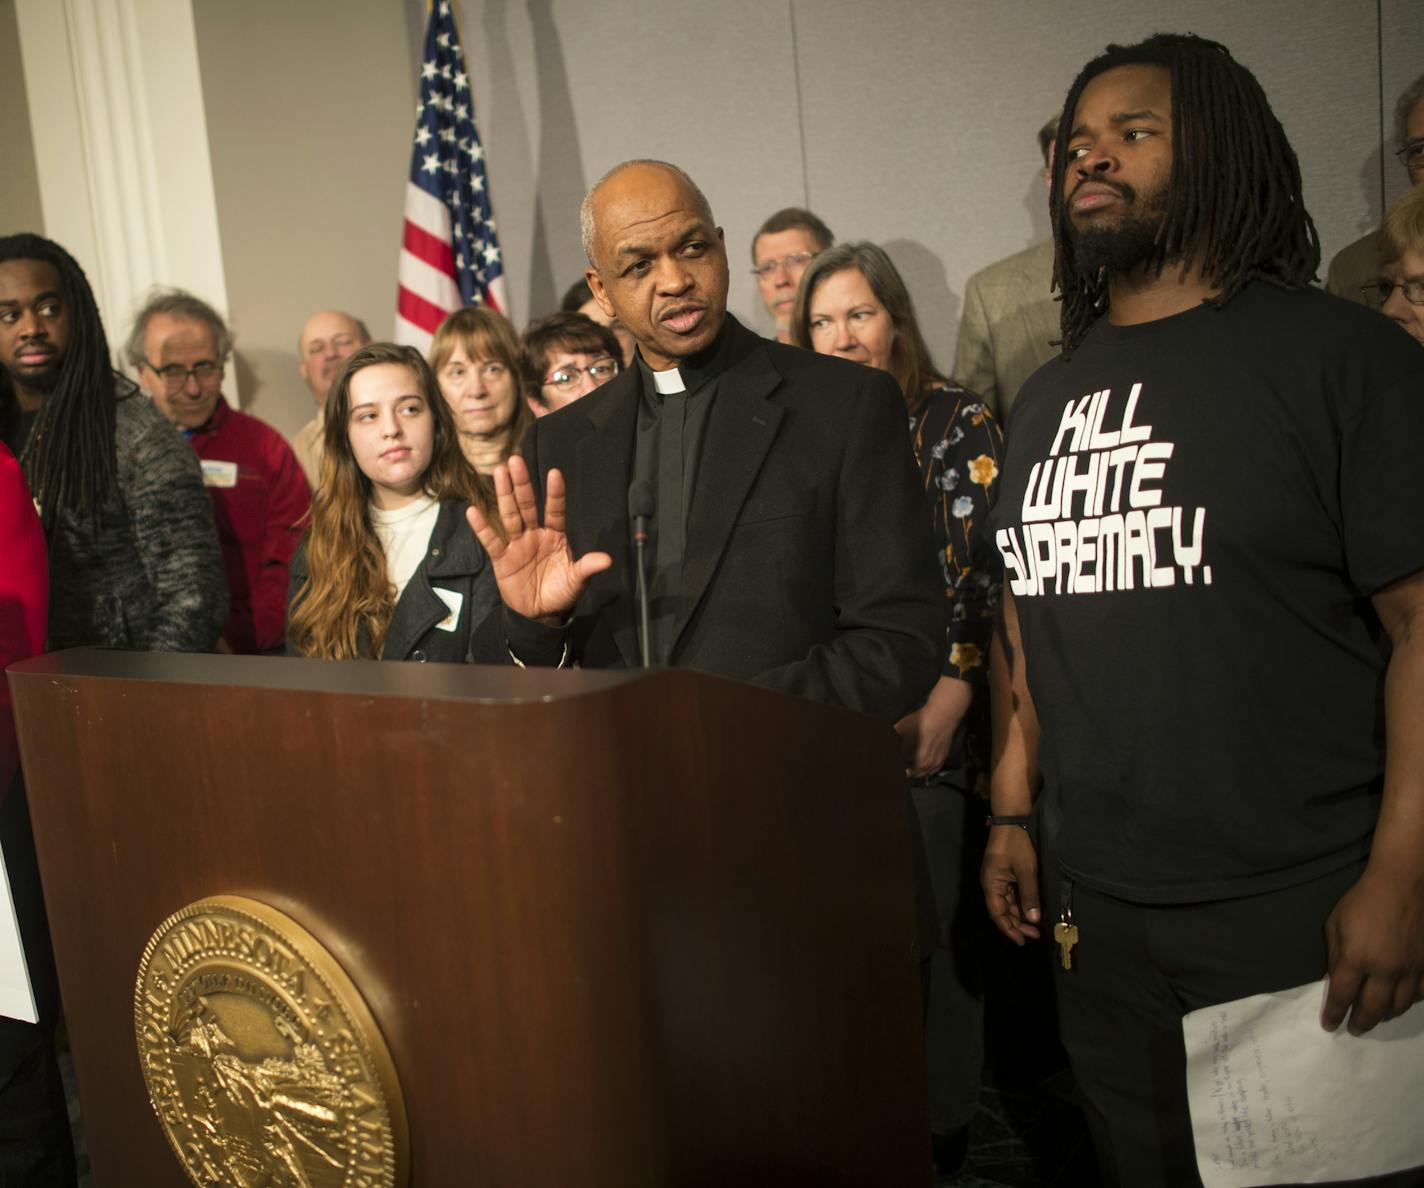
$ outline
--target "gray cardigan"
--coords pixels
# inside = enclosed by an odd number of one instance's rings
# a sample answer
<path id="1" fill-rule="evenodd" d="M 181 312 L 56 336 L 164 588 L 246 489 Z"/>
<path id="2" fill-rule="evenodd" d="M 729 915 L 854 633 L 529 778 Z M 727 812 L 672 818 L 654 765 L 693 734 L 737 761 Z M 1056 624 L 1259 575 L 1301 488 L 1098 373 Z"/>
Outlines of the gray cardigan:
<path id="1" fill-rule="evenodd" d="M 228 592 L 211 507 L 195 452 L 129 380 L 115 376 L 117 483 L 95 521 L 83 521 L 66 512 L 49 539 L 50 584 L 49 647 L 106 646 L 155 651 L 211 651 L 228 618 Z"/>

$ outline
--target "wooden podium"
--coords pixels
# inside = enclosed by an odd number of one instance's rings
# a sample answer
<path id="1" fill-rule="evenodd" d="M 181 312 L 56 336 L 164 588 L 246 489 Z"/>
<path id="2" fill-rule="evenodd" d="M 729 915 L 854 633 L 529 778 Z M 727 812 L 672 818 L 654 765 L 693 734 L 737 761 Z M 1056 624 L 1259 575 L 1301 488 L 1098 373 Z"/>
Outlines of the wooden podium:
<path id="1" fill-rule="evenodd" d="M 415 1188 L 757 1185 L 925 1185 L 930 1173 L 906 804 L 893 732 L 870 718 L 688 671 L 558 671 L 79 651 L 42 656 L 9 669 L 36 842 L 96 1184 L 180 1188 L 188 1182 L 148 1101 L 134 1039 L 134 977 L 147 939 L 171 912 L 211 894 L 245 895 L 285 912 L 317 937 L 358 985 L 394 1056 L 409 1118 L 410 1182 Z"/>

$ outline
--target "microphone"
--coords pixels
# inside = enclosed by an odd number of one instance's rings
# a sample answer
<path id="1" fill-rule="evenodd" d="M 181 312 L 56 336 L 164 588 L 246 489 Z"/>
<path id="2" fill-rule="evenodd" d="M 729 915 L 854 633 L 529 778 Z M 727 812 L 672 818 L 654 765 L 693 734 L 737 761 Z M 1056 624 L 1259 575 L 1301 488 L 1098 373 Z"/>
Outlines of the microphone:
<path id="1" fill-rule="evenodd" d="M 639 479 L 632 483 L 628 495 L 629 516 L 633 526 L 636 555 L 637 589 L 640 612 L 640 634 L 642 665 L 646 669 L 651 667 L 650 612 L 645 560 L 646 548 L 649 537 L 649 522 L 654 512 L 654 498 L 651 484 L 646 480 Z"/>

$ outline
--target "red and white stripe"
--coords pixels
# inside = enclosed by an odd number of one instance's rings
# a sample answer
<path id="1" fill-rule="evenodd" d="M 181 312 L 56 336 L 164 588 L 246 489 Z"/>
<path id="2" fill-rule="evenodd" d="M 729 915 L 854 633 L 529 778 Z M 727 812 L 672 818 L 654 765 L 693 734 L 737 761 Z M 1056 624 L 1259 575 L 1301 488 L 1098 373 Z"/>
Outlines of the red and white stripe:
<path id="1" fill-rule="evenodd" d="M 398 298 L 394 337 L 396 342 L 414 346 L 427 355 L 435 332 L 447 316 L 463 306 L 456 278 L 450 212 L 443 203 L 412 183 L 407 183 L 402 245 L 398 269 Z M 484 303 L 502 313 L 507 313 L 508 307 L 503 275 L 491 284 Z"/>

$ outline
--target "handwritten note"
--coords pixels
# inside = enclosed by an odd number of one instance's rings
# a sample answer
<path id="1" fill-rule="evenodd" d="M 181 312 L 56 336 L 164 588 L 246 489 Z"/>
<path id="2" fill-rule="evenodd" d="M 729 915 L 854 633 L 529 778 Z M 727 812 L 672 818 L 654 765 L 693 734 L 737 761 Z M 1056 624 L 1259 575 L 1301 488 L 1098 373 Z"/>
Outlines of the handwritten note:
<path id="1" fill-rule="evenodd" d="M 1283 993 L 1260 995 L 1195 1011 L 1182 1020 L 1187 1057 L 1187 1085 L 1199 1167 L 1205 1188 L 1248 1188 L 1259 1185 L 1324 1182 L 1384 1174 L 1424 1164 L 1424 1004 L 1360 1037 L 1320 1029 L 1321 983 L 1312 983 Z"/>

